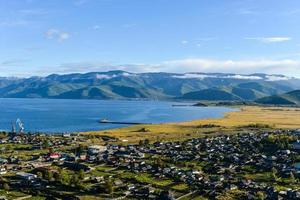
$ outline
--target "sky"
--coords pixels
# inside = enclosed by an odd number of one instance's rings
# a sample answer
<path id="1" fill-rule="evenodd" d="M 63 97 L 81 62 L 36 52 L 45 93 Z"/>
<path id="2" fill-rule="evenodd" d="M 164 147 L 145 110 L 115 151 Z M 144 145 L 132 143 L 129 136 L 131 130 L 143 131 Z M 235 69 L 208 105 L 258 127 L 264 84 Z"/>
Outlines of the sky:
<path id="1" fill-rule="evenodd" d="M 0 76 L 16 76 L 21 77 L 36 76 L 42 76 L 54 73 L 59 74 L 96 71 L 121 70 L 132 72 L 174 72 L 178 73 L 191 72 L 224 72 L 248 74 L 253 73 L 283 74 L 289 76 L 300 77 L 300 0 L 149 0 L 8 0 L 0 0 Z"/>

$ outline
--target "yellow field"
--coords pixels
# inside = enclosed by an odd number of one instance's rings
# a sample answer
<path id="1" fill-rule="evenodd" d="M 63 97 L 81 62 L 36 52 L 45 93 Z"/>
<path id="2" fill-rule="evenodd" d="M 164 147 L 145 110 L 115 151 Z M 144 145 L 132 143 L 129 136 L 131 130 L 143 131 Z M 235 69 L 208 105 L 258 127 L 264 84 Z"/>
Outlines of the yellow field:
<path id="1" fill-rule="evenodd" d="M 200 123 L 200 124 L 211 123 L 216 124 L 227 127 L 237 126 L 241 126 L 255 123 L 272 125 L 277 128 L 300 128 L 300 108 L 273 107 L 264 107 L 247 106 L 239 108 L 242 111 L 225 113 L 225 117 L 218 119 L 197 120 L 195 121 L 182 123 L 186 125 L 190 125 Z"/>
<path id="2" fill-rule="evenodd" d="M 118 138 L 121 143 L 135 143 L 146 138 L 152 141 L 160 140 L 158 141 L 181 140 L 196 137 L 202 137 L 206 135 L 213 134 L 230 133 L 242 126 L 246 126 L 250 124 L 266 124 L 276 128 L 300 128 L 300 108 L 264 107 L 245 106 L 240 108 L 240 111 L 226 113 L 223 118 L 213 119 L 197 120 L 186 122 L 149 125 L 140 125 L 123 128 L 114 129 L 102 131 L 85 132 L 81 134 L 104 135 Z M 202 125 L 206 125 L 209 124 L 213 124 L 221 127 L 204 128 L 198 126 Z M 141 131 L 142 127 L 146 129 L 146 131 Z"/>

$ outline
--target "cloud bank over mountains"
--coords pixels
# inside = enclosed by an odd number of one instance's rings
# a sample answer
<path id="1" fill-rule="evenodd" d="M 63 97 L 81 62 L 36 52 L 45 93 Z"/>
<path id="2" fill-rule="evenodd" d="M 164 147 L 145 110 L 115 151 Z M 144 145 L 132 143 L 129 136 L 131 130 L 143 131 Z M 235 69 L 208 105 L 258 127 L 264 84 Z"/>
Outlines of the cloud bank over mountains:
<path id="1" fill-rule="evenodd" d="M 195 72 L 214 73 L 222 72 L 225 73 L 232 73 L 247 74 L 256 73 L 277 74 L 281 74 L 289 76 L 297 76 L 297 74 L 300 74 L 300 61 L 287 59 L 281 60 L 270 60 L 266 59 L 256 60 L 220 60 L 210 59 L 193 58 L 189 59 L 174 60 L 164 61 L 160 63 L 148 64 L 139 63 L 129 64 L 114 64 L 99 62 L 87 62 L 69 63 L 65 63 L 55 68 L 56 68 L 56 73 L 88 72 L 93 71 L 98 71 L 121 70 L 138 73 L 143 72 L 158 72 L 181 73 Z M 41 71 L 38 73 L 42 73 L 46 74 L 54 71 L 53 68 L 47 68 L 51 71 Z"/>

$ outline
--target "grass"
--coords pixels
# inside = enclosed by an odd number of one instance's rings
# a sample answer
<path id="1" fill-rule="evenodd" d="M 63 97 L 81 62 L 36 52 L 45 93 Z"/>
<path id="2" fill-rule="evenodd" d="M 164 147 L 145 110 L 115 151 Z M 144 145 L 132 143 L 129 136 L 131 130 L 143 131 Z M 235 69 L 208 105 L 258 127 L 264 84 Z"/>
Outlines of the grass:
<path id="1" fill-rule="evenodd" d="M 259 182 L 272 182 L 274 181 L 272 175 L 272 173 L 270 172 L 265 172 L 263 173 L 258 173 L 250 174 L 246 174 L 244 177 L 247 179 L 253 180 Z"/>
<path id="2" fill-rule="evenodd" d="M 46 200 L 46 197 L 34 196 L 31 197 L 26 200 Z"/>
<path id="3" fill-rule="evenodd" d="M 87 196 L 82 196 L 78 197 L 81 199 L 79 200 L 103 200 L 104 198 L 94 196 L 90 196 L 86 195 Z"/>
<path id="4" fill-rule="evenodd" d="M 276 107 L 267 107 L 267 108 L 255 106 L 245 106 L 240 108 L 240 111 L 237 111 L 226 113 L 223 118 L 196 120 L 187 122 L 162 124 L 140 125 L 101 131 L 95 131 L 85 132 L 81 134 L 98 135 L 104 135 L 118 138 L 120 144 L 137 143 L 141 140 L 148 139 L 152 142 L 159 141 L 166 141 L 183 140 L 198 137 L 203 137 L 209 135 L 217 134 L 218 132 L 231 133 L 236 130 L 239 130 L 244 128 L 253 127 L 253 125 L 262 125 L 266 128 L 296 128 L 300 127 L 300 108 L 287 108 L 281 107 L 280 109 Z M 136 132 L 144 128 L 147 129 L 147 132 Z M 210 123 L 210 126 L 204 126 Z"/>
<path id="5" fill-rule="evenodd" d="M 135 174 L 130 172 L 126 172 L 122 174 L 121 173 L 121 178 L 126 179 L 132 179 L 140 183 L 146 184 L 150 184 L 155 186 L 164 187 L 165 187 L 173 183 L 173 181 L 169 179 L 157 179 L 153 177 L 149 174 L 145 173 Z"/>
<path id="6" fill-rule="evenodd" d="M 107 166 L 108 165 L 104 165 L 102 166 L 97 166 L 95 169 L 99 171 L 110 171 L 115 169 L 115 167 Z"/>
<path id="7" fill-rule="evenodd" d="M 7 198 L 7 199 L 11 200 L 22 197 L 28 196 L 28 195 L 21 192 L 15 191 L 11 191 L 7 192 L 1 189 L 0 192 L 0 196 L 6 196 Z"/>
<path id="8" fill-rule="evenodd" d="M 207 198 L 200 196 L 196 194 L 194 194 L 181 198 L 179 199 L 181 200 L 209 200 Z"/>
<path id="9" fill-rule="evenodd" d="M 184 183 L 180 183 L 180 184 L 175 185 L 171 187 L 172 189 L 178 191 L 187 192 L 189 189 L 188 185 Z"/>
<path id="10" fill-rule="evenodd" d="M 98 177 L 105 176 L 109 176 L 113 174 L 107 172 L 95 170 L 93 170 L 90 172 L 89 173 L 94 176 L 100 176 Z"/>

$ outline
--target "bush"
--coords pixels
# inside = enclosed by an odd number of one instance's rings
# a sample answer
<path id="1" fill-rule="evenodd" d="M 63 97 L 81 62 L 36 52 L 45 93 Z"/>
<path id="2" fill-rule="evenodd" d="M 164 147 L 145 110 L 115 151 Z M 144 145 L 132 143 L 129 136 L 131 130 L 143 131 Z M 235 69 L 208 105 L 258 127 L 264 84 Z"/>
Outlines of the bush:
<path id="1" fill-rule="evenodd" d="M 256 128 L 254 129 L 263 128 L 270 128 L 274 127 L 268 124 L 254 123 L 252 124 L 245 125 L 243 126 L 238 126 L 241 128 Z"/>
<path id="2" fill-rule="evenodd" d="M 211 124 L 205 124 L 197 126 L 197 128 L 210 128 L 221 127 L 219 125 Z"/>

